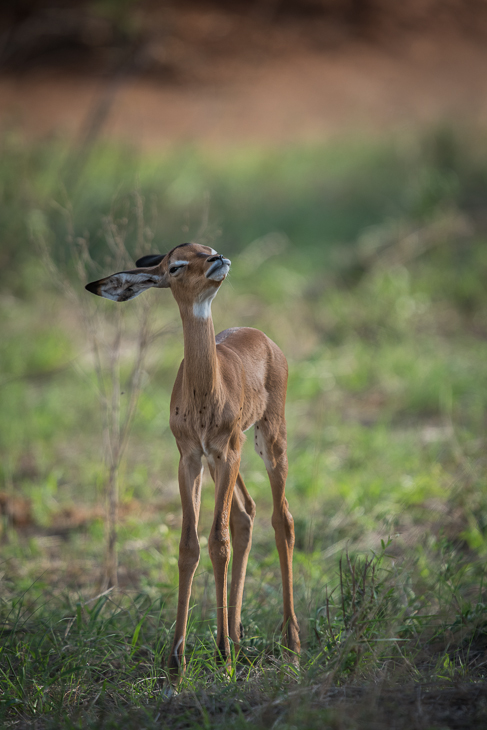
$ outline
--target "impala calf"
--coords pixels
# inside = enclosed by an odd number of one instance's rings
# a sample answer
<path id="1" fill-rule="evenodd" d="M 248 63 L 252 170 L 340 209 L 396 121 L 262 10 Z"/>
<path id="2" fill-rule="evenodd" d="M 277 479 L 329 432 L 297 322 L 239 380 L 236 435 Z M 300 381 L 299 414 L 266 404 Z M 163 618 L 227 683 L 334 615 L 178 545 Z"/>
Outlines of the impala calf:
<path id="1" fill-rule="evenodd" d="M 224 661 L 230 657 L 229 636 L 238 650 L 242 634 L 241 613 L 246 568 L 251 542 L 255 505 L 246 488 L 239 470 L 244 434 L 252 425 L 255 429 L 255 448 L 263 460 L 269 476 L 274 505 L 272 519 L 280 561 L 284 604 L 283 633 L 285 646 L 296 655 L 300 652 L 299 629 L 293 605 L 292 564 L 294 529 L 285 494 L 287 471 L 285 407 L 287 364 L 283 353 L 263 332 L 247 327 L 226 329 L 215 337 L 210 305 L 229 270 L 231 262 L 207 246 L 186 242 L 166 254 L 145 256 L 136 262 L 137 269 L 118 273 L 87 285 L 88 291 L 118 302 L 134 298 L 150 287 L 170 288 L 180 310 L 184 337 L 184 356 L 173 389 L 170 408 L 170 425 L 180 453 L 178 478 L 182 505 L 182 528 L 179 552 L 179 592 L 175 635 L 168 666 L 175 676 L 184 664 L 184 646 L 192 581 L 200 556 L 197 528 L 201 501 L 202 457 L 206 457 L 215 486 L 215 512 L 208 543 L 215 578 L 217 606 L 217 646 Z M 227 600 L 227 572 L 230 556 L 230 532 L 233 545 L 232 577 L 229 604 Z"/>

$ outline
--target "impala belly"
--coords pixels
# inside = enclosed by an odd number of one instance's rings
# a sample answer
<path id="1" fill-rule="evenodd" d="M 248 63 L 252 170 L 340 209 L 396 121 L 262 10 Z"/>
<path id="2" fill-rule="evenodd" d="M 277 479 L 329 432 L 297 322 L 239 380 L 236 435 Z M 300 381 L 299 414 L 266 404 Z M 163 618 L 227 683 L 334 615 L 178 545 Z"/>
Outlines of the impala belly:
<path id="1" fill-rule="evenodd" d="M 267 470 L 271 469 L 274 465 L 268 455 L 264 438 L 263 439 L 262 431 L 257 423 L 255 429 L 254 443 L 254 447 L 256 452 L 263 460 Z"/>

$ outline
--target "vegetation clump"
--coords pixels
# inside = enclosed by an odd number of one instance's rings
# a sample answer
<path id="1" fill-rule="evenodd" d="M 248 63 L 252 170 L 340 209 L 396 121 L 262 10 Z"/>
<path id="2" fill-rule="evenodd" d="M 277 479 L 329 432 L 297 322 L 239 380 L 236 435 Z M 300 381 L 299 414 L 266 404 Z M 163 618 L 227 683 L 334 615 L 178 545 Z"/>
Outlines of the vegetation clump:
<path id="1" fill-rule="evenodd" d="M 109 146 L 98 149 L 71 175 L 68 151 L 51 142 L 30 148 L 11 137 L 4 137 L 0 190 L 2 365 L 0 425 L 1 491 L 0 716 L 5 727 L 230 727 L 386 728 L 437 728 L 483 727 L 487 711 L 485 701 L 487 501 L 485 497 L 485 416 L 487 404 L 486 255 L 487 146 L 480 137 L 472 148 L 461 133 L 439 130 L 422 138 L 375 144 L 355 141 L 322 148 L 226 155 L 225 159 L 196 150 L 179 150 L 154 161 Z M 112 271 L 116 251 L 130 260 L 140 252 L 163 251 L 186 238 L 208 243 L 233 259 L 231 275 L 213 307 L 216 330 L 235 325 L 255 326 L 269 334 L 287 354 L 290 370 L 287 410 L 290 473 L 287 487 L 296 530 L 294 570 L 303 655 L 297 668 L 281 650 L 279 567 L 270 520 L 272 497 L 258 456 L 245 447 L 241 472 L 258 507 L 244 601 L 242 650 L 226 673 L 215 663 L 215 619 L 210 560 L 204 549 L 195 580 L 188 637 L 186 674 L 179 695 L 168 693 L 166 661 L 176 606 L 177 560 L 180 525 L 176 450 L 168 425 L 169 396 L 182 349 L 177 310 L 163 291 L 129 309 L 84 296 L 83 280 Z M 203 549 L 211 525 L 213 495 L 207 480 L 203 489 L 199 536 Z M 107 490 L 114 467 L 119 495 Z M 117 509 L 106 512 L 105 500 L 110 492 Z"/>

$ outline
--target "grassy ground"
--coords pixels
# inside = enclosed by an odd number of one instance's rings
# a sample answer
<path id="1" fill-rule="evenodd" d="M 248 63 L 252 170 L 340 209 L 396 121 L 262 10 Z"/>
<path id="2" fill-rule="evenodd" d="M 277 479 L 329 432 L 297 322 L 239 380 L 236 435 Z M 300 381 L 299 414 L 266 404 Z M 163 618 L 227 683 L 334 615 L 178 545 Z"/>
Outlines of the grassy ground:
<path id="1" fill-rule="evenodd" d="M 327 148 L 290 150 L 281 154 L 253 150 L 220 158 L 185 149 L 159 160 L 144 160 L 122 149 L 95 150 L 82 164 L 53 142 L 30 150 L 6 136 L 1 174 L 2 293 L 1 298 L 1 584 L 0 718 L 13 727 L 185 727 L 448 728 L 487 727 L 485 663 L 487 659 L 484 564 L 487 547 L 486 445 L 487 351 L 486 144 L 440 130 L 421 139 L 398 139 L 379 145 L 354 140 Z M 229 677 L 214 665 L 215 612 L 210 561 L 205 550 L 195 579 L 187 653 L 188 667 L 181 693 L 168 699 L 163 671 L 175 613 L 180 515 L 177 488 L 177 450 L 168 428 L 168 402 L 183 343 L 175 304 L 167 292 L 151 293 L 118 310 L 104 299 L 86 302 L 72 255 L 88 248 L 97 265 L 88 262 L 88 275 L 111 271 L 110 233 L 116 227 L 129 250 L 164 250 L 180 240 L 204 240 L 232 258 L 232 271 L 213 306 L 216 330 L 237 324 L 260 327 L 279 343 L 289 359 L 288 429 L 290 470 L 288 496 L 296 527 L 295 582 L 303 651 L 299 670 L 285 660 L 279 644 L 281 605 L 278 562 L 270 520 L 271 498 L 262 463 L 247 444 L 241 469 L 258 508 L 244 602 L 245 647 Z M 108 348 L 101 350 L 104 383 L 109 390 L 108 366 L 116 318 L 121 313 L 121 412 L 123 417 L 139 324 L 152 293 L 152 342 L 141 378 L 142 389 L 120 475 L 119 590 L 103 593 L 105 449 L 103 414 L 86 321 L 93 322 Z M 35 247 L 41 238 L 48 244 L 66 287 L 60 293 Z M 211 524 L 213 491 L 207 477 L 200 528 L 203 547 Z"/>

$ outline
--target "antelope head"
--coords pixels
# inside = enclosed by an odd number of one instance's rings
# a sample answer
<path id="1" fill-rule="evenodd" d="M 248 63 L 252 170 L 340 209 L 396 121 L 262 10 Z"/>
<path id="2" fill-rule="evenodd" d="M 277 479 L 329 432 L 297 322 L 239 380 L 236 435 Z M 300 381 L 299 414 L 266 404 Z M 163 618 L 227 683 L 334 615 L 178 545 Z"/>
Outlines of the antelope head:
<path id="1" fill-rule="evenodd" d="M 191 308 L 195 317 L 209 317 L 211 302 L 229 271 L 231 262 L 210 247 L 194 243 L 186 243 L 173 248 L 169 253 L 144 256 L 136 261 L 136 269 L 116 273 L 86 285 L 86 289 L 92 293 L 120 303 L 134 298 L 149 288 L 170 288 L 180 307 L 184 309 Z"/>

